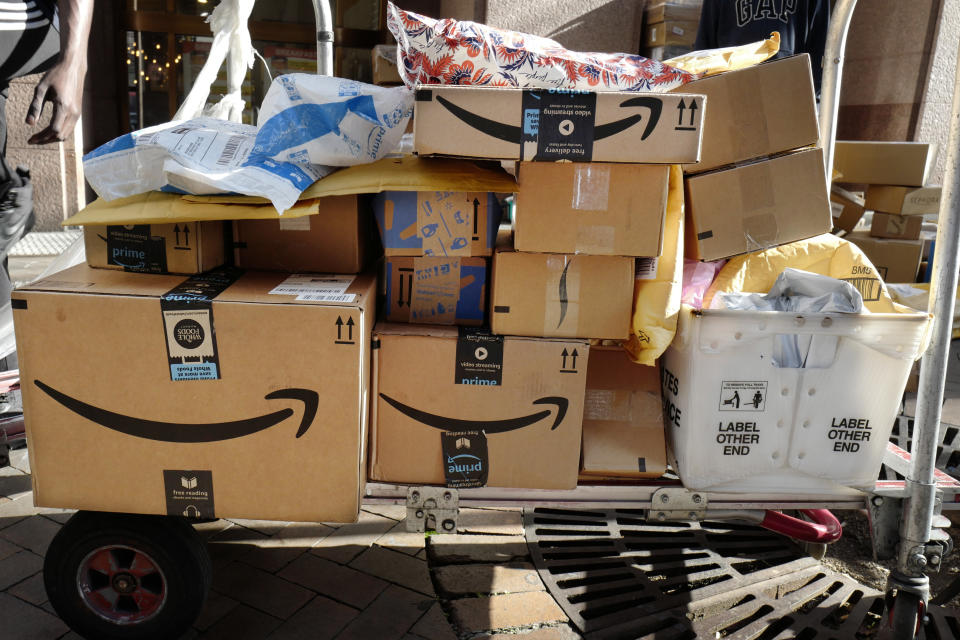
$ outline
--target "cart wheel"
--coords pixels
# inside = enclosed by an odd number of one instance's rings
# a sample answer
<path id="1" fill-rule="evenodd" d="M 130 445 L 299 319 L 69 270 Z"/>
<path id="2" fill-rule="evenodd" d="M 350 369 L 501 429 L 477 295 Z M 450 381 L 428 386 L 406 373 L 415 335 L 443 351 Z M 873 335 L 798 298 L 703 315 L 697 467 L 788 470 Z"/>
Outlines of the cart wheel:
<path id="1" fill-rule="evenodd" d="M 890 623 L 893 633 L 892 637 L 897 639 L 914 638 L 918 636 L 920 631 L 925 612 L 924 604 L 916 594 L 902 590 L 899 590 L 893 599 L 890 614 Z"/>
<path id="2" fill-rule="evenodd" d="M 49 600 L 61 619 L 75 631 L 88 639 L 121 640 L 171 639 L 179 637 L 187 631 L 202 609 L 211 584 L 212 566 L 204 541 L 185 520 L 170 517 L 90 512 L 80 511 L 71 518 L 51 542 L 44 562 L 44 583 Z"/>

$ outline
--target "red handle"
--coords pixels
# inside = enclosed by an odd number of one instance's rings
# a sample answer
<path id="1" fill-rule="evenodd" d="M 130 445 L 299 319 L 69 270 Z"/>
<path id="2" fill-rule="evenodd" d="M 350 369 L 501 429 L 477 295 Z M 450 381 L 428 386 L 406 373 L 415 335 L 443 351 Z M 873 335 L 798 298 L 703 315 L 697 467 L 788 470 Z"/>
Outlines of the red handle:
<path id="1" fill-rule="evenodd" d="M 836 517 L 827 509 L 804 509 L 800 512 L 814 520 L 810 522 L 786 515 L 781 512 L 768 510 L 760 526 L 800 541 L 818 543 L 833 543 L 842 536 L 842 526 Z"/>

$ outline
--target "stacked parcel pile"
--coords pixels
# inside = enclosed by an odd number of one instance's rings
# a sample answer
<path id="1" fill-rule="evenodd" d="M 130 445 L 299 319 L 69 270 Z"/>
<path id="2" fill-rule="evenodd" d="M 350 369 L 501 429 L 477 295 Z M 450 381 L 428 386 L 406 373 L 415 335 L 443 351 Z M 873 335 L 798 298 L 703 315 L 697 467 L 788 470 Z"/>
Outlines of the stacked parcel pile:
<path id="1" fill-rule="evenodd" d="M 648 4 L 644 12 L 643 45 L 642 54 L 657 60 L 665 60 L 688 53 L 693 49 L 697 34 L 702 4 L 702 0 L 655 0 Z"/>

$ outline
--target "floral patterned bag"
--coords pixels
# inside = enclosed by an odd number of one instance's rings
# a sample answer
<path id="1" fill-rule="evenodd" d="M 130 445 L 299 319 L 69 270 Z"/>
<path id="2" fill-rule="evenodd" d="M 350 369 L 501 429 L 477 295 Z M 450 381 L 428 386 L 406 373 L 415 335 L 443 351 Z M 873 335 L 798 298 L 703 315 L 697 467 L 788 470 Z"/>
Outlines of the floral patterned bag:
<path id="1" fill-rule="evenodd" d="M 667 92 L 695 79 L 696 75 L 641 56 L 619 53 L 583 53 L 567 50 L 555 41 L 542 37 L 494 28 L 474 22 L 449 19 L 438 20 L 400 9 L 388 1 L 387 25 L 398 42 L 398 69 L 406 85 L 411 88 L 418 84 L 444 84 L 589 90 L 594 92 L 611 91 Z"/>

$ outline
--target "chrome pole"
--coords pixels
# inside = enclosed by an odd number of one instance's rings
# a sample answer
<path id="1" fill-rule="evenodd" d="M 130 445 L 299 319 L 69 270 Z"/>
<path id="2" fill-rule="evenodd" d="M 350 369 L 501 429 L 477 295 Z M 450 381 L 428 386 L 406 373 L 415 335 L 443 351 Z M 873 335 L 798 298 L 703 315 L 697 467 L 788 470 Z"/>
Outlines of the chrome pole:
<path id="1" fill-rule="evenodd" d="M 318 75 L 333 76 L 333 45 L 334 39 L 333 22 L 329 0 L 313 0 L 313 5 L 316 24 L 317 60 L 317 71 Z"/>
<path id="2" fill-rule="evenodd" d="M 821 97 L 819 117 L 820 131 L 820 141 L 823 151 L 827 186 L 829 192 L 832 179 L 836 130 L 840 96 L 842 69 L 849 26 L 856 4 L 856 0 L 837 0 L 831 16 L 822 63 L 823 69 L 821 85 Z M 812 60 L 810 64 L 817 64 L 821 61 Z"/>

